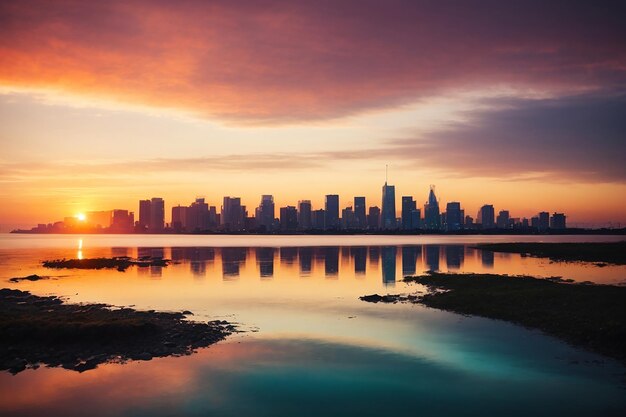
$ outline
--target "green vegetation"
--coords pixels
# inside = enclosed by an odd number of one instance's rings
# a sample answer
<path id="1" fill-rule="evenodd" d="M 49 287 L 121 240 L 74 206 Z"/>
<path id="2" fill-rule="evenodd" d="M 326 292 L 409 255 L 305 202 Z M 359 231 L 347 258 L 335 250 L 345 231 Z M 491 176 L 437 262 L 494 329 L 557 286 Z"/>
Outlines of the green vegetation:
<path id="1" fill-rule="evenodd" d="M 64 304 L 57 296 L 39 297 L 25 291 L 0 289 L 0 369 L 16 373 L 28 367 L 37 367 L 41 364 L 53 367 L 60 366 L 80 372 L 95 368 L 98 364 L 111 361 L 122 362 L 129 360 L 149 360 L 153 357 L 189 355 L 197 348 L 207 346 L 223 339 L 236 329 L 224 320 L 205 323 L 185 321 L 185 316 L 192 313 L 186 311 L 181 313 L 146 311 L 137 311 L 129 308 L 113 309 L 103 304 Z"/>
<path id="2" fill-rule="evenodd" d="M 473 246 L 477 249 L 498 252 L 517 253 L 535 257 L 544 257 L 558 262 L 562 261 L 573 262 L 577 261 L 626 265 L 626 241 L 619 242 L 572 243 L 501 243 L 479 244 Z"/>

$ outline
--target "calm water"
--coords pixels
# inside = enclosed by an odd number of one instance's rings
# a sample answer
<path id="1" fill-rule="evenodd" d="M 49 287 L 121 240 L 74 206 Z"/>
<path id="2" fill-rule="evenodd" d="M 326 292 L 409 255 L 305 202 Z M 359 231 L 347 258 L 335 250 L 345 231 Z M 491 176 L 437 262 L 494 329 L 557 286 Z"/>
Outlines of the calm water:
<path id="1" fill-rule="evenodd" d="M 402 276 L 429 270 L 523 274 L 553 276 L 605 283 L 624 283 L 626 267 L 597 267 L 592 265 L 552 263 L 546 260 L 475 250 L 470 245 L 479 242 L 512 241 L 598 241 L 621 240 L 625 237 L 563 236 L 532 237 L 492 236 L 479 237 L 331 236 L 32 236 L 0 235 L 0 277 L 5 287 L 27 289 L 36 294 L 57 294 L 77 302 L 98 302 L 163 310 L 192 310 L 197 318 L 225 319 L 239 323 L 247 331 L 188 357 L 105 365 L 81 374 L 60 369 L 27 370 L 15 376 L 0 373 L 0 415 L 86 415 L 102 416 L 117 415 L 149 416 L 244 415 L 283 416 L 320 415 L 525 415 L 623 415 L 626 410 L 625 368 L 617 363 L 571 347 L 552 338 L 502 322 L 452 314 L 415 305 L 374 305 L 359 301 L 357 296 L 373 293 L 403 293 L 417 290 L 398 281 Z M 168 267 L 132 268 L 125 272 L 110 271 L 46 270 L 39 265 L 43 259 L 130 255 L 134 256 L 162 256 L 176 261 Z M 6 279 L 33 273 L 56 276 L 51 280 L 13 284 Z"/>

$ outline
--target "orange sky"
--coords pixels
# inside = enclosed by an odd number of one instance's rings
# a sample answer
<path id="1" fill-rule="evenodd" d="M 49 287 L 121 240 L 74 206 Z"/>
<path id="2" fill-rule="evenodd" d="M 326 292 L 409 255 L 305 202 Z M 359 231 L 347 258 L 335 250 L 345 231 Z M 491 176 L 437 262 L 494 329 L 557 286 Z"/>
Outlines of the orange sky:
<path id="1" fill-rule="evenodd" d="M 251 212 L 262 194 L 274 194 L 278 205 L 296 204 L 299 199 L 310 199 L 320 208 L 325 194 L 338 193 L 345 208 L 355 195 L 366 195 L 369 205 L 379 205 L 385 165 L 390 165 L 390 182 L 396 186 L 398 208 L 401 195 L 413 195 L 422 206 L 430 184 L 435 184 L 442 203 L 459 200 L 471 216 L 486 202 L 526 218 L 544 210 L 567 212 L 569 224 L 626 223 L 626 121 L 626 69 L 625 29 L 615 13 L 578 4 L 564 9 L 530 2 L 513 10 L 505 5 L 454 5 L 393 1 L 385 5 L 368 1 L 323 2 L 245 1 L 214 3 L 183 1 L 175 7 L 166 2 L 50 2 L 28 1 L 0 3 L 0 230 L 54 221 L 83 211 L 118 208 L 137 210 L 137 200 L 155 196 L 165 197 L 166 205 L 187 204 L 200 194 L 219 207 L 223 195 L 241 196 Z"/>

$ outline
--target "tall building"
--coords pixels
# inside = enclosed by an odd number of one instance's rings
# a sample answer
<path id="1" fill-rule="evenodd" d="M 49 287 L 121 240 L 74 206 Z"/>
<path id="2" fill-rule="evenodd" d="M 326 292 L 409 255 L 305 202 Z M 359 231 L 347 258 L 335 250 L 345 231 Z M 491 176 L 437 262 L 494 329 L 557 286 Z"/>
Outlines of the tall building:
<path id="1" fill-rule="evenodd" d="M 268 231 L 272 230 L 274 224 L 275 214 L 275 207 L 274 200 L 272 195 L 262 195 L 261 201 L 259 206 L 256 211 L 255 215 L 257 223 L 257 227 L 264 230 Z"/>
<path id="2" fill-rule="evenodd" d="M 414 230 L 418 230 L 422 228 L 421 214 L 421 210 L 416 208 L 416 209 L 412 211 L 411 216 L 411 221 L 412 229 Z"/>
<path id="3" fill-rule="evenodd" d="M 463 212 L 461 206 L 459 202 L 448 202 L 446 208 L 446 220 L 445 222 L 446 226 L 446 230 L 451 231 L 457 231 L 462 229 L 463 221 Z"/>
<path id="4" fill-rule="evenodd" d="M 381 229 L 386 230 L 393 230 L 397 228 L 396 216 L 395 201 L 395 186 L 388 185 L 386 181 L 382 188 L 382 201 L 381 224 Z"/>
<path id="5" fill-rule="evenodd" d="M 478 223 L 480 223 L 483 230 L 488 229 L 493 229 L 495 226 L 495 213 L 493 205 L 483 205 L 478 213 Z"/>
<path id="6" fill-rule="evenodd" d="M 139 230 L 145 231 L 149 228 L 151 216 L 151 200 L 139 200 L 139 217 L 138 224 Z"/>
<path id="7" fill-rule="evenodd" d="M 190 207 L 183 206 L 177 205 L 179 206 L 173 206 L 171 212 L 171 228 L 177 231 L 186 231 L 187 219 L 187 212 Z"/>
<path id="8" fill-rule="evenodd" d="M 566 215 L 563 213 L 558 213 L 554 212 L 550 220 L 550 228 L 559 230 L 566 229 Z"/>
<path id="9" fill-rule="evenodd" d="M 150 222 L 148 228 L 149 231 L 154 232 L 159 232 L 163 230 L 165 225 L 165 219 L 164 200 L 161 198 L 155 198 L 157 197 L 151 199 L 150 204 Z"/>
<path id="10" fill-rule="evenodd" d="M 368 225 L 368 230 L 378 230 L 380 225 L 380 219 L 381 211 L 379 207 L 375 206 L 369 208 L 367 219 Z"/>
<path id="11" fill-rule="evenodd" d="M 301 200 L 298 204 L 298 228 L 301 230 L 308 230 L 312 228 L 311 217 L 312 209 L 311 200 Z"/>
<path id="12" fill-rule="evenodd" d="M 439 205 L 434 191 L 435 187 L 431 185 L 429 194 L 428 201 L 424 206 L 424 228 L 430 230 L 437 230 L 441 229 L 441 219 Z"/>
<path id="13" fill-rule="evenodd" d="M 401 220 L 401 224 L 402 230 L 412 230 L 417 229 L 417 225 L 413 225 L 413 212 L 416 211 L 416 203 L 411 196 L 402 196 Z"/>
<path id="14" fill-rule="evenodd" d="M 355 217 L 354 212 L 352 207 L 347 207 L 342 210 L 341 223 L 342 229 L 346 230 L 355 228 Z"/>
<path id="15" fill-rule="evenodd" d="M 112 218 L 111 223 L 110 230 L 117 233 L 129 233 L 133 231 L 134 221 L 134 213 L 127 210 L 121 210 L 117 209 L 112 211 Z"/>
<path id="16" fill-rule="evenodd" d="M 224 197 L 221 212 L 221 225 L 224 231 L 241 231 L 244 227 L 245 211 L 245 207 L 241 205 L 241 199 L 238 197 L 229 197 Z"/>
<path id="17" fill-rule="evenodd" d="M 354 197 L 354 210 L 355 224 L 355 228 L 361 230 L 367 228 L 366 202 L 365 197 Z"/>
<path id="18" fill-rule="evenodd" d="M 506 229 L 510 228 L 510 214 L 508 210 L 501 210 L 498 215 L 496 219 L 496 227 L 499 229 Z"/>
<path id="19" fill-rule="evenodd" d="M 298 216 L 297 212 L 296 207 L 292 206 L 280 207 L 280 226 L 281 230 L 288 231 L 293 231 L 297 229 L 298 225 Z"/>
<path id="20" fill-rule="evenodd" d="M 138 226 L 140 231 L 159 232 L 163 231 L 165 224 L 165 220 L 164 199 L 155 197 L 150 200 L 139 200 L 139 217 Z"/>
<path id="21" fill-rule="evenodd" d="M 548 212 L 540 212 L 538 215 L 538 229 L 541 230 L 547 230 L 550 226 L 549 222 L 549 218 L 550 216 Z"/>
<path id="22" fill-rule="evenodd" d="M 311 222 L 311 228 L 315 230 L 324 230 L 325 226 L 325 210 L 323 209 L 320 209 L 312 211 Z"/>
<path id="23" fill-rule="evenodd" d="M 339 195 L 326 195 L 325 200 L 325 221 L 324 230 L 338 230 L 340 225 L 339 224 Z"/>
<path id="24" fill-rule="evenodd" d="M 205 231 L 210 229 L 210 222 L 209 207 L 204 198 L 196 198 L 196 200 L 188 207 L 186 219 L 184 226 L 186 230 L 191 232 L 196 231 Z"/>

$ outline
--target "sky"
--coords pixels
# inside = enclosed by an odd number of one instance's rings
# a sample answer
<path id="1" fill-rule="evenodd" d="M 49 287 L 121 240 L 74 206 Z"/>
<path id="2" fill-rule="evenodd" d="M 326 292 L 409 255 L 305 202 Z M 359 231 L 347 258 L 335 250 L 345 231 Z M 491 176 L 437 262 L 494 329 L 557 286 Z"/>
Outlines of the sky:
<path id="1" fill-rule="evenodd" d="M 472 217 L 484 203 L 511 212 L 512 217 L 531 217 L 539 211 L 566 212 L 569 225 L 626 224 L 626 7 L 620 1 L 496 1 L 348 0 L 110 1 L 104 2 L 28 0 L 0 2 L 0 231 L 54 221 L 86 211 L 122 208 L 138 211 L 138 199 L 164 197 L 167 209 L 202 196 L 219 208 L 223 196 L 240 196 L 251 213 L 263 194 L 274 194 L 277 206 L 296 205 L 298 200 L 311 199 L 315 208 L 322 208 L 325 194 L 340 194 L 340 207 L 352 205 L 353 196 L 366 195 L 368 205 L 380 205 L 386 164 L 389 168 L 389 183 L 396 186 L 397 208 L 403 195 L 411 195 L 423 206 L 432 184 L 442 204 L 457 200 Z"/>

